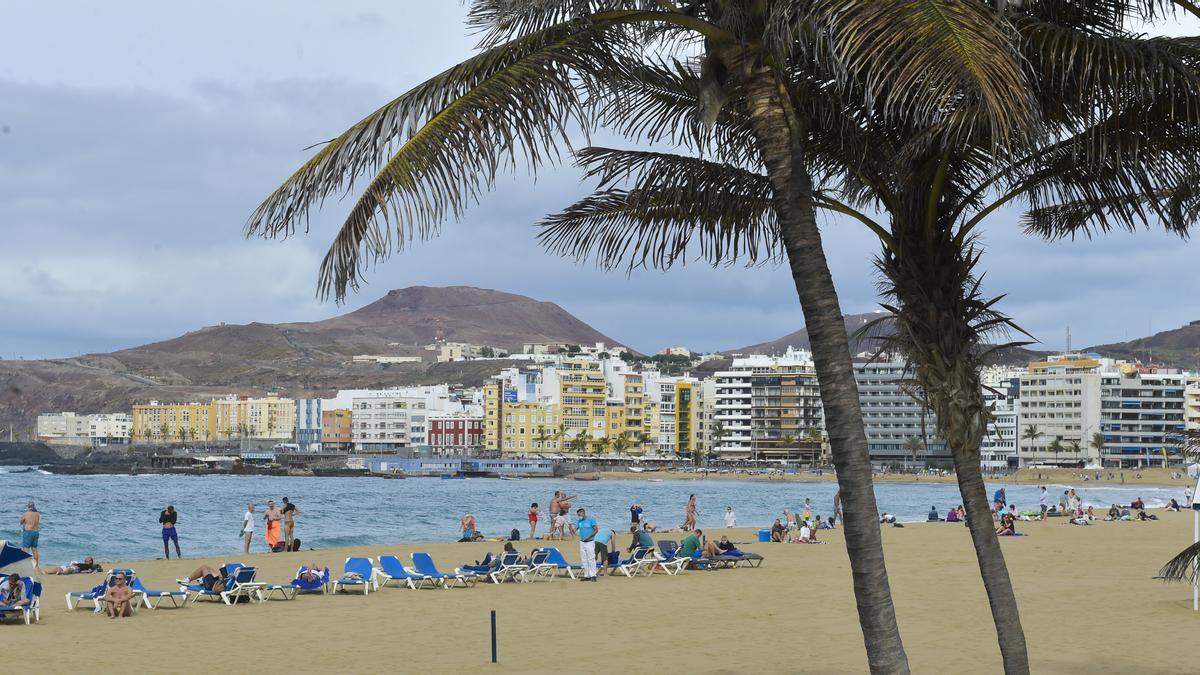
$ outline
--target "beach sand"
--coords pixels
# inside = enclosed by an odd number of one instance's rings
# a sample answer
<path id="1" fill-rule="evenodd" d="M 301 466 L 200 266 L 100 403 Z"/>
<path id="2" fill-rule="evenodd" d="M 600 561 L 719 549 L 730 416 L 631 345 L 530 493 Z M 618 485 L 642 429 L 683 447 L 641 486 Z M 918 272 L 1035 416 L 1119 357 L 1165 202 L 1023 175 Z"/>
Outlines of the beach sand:
<path id="1" fill-rule="evenodd" d="M 558 581 L 445 590 L 382 589 L 370 595 L 302 596 L 294 601 L 232 607 L 207 602 L 180 609 L 140 610 L 132 619 L 112 620 L 84 610 L 66 611 L 63 594 L 99 583 L 99 575 L 45 576 L 41 625 L 0 625 L 23 671 L 43 673 L 92 671 L 215 672 L 506 672 L 611 673 L 647 671 L 853 673 L 867 670 L 841 529 L 821 532 L 825 545 L 751 544 L 744 547 L 767 556 L 763 568 L 687 572 L 677 577 L 605 578 L 594 584 Z M 1090 527 L 1068 526 L 1059 521 L 1019 524 L 1027 536 L 1001 541 L 1021 607 L 1034 673 L 1180 673 L 1195 667 L 1200 613 L 1192 613 L 1190 588 L 1151 580 L 1160 565 L 1191 542 L 1192 514 L 1159 512 L 1160 522 L 1097 523 Z M 900 627 L 914 673 L 988 673 L 1002 670 L 993 627 L 966 527 L 955 524 L 918 524 L 900 528 L 884 527 L 883 538 Z M 260 567 L 259 580 L 287 582 L 301 563 L 318 562 L 340 569 L 345 556 L 429 551 L 444 569 L 476 560 L 502 544 L 490 542 L 336 549 L 288 554 L 233 556 L 203 562 L 240 561 Z M 148 588 L 169 588 L 202 560 L 131 562 Z M 498 611 L 499 664 L 490 665 L 489 610 Z M 578 559 L 576 542 L 557 543 L 570 560 Z M 751 540 L 753 529 L 733 530 L 735 542 Z"/>

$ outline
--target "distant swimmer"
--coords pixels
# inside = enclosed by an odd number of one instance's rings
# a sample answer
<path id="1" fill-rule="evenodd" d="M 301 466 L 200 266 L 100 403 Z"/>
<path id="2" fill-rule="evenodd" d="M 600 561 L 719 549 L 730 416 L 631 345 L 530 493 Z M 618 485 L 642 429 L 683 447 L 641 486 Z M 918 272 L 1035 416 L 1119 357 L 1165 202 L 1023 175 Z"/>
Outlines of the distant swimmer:
<path id="1" fill-rule="evenodd" d="M 180 549 L 176 526 L 178 519 L 178 514 L 173 505 L 169 505 L 160 514 L 159 522 L 162 528 L 162 536 L 165 558 L 170 559 L 169 550 L 169 542 L 174 542 L 174 546 L 177 554 L 177 558 L 183 558 Z"/>
<path id="2" fill-rule="evenodd" d="M 22 532 L 21 546 L 22 550 L 32 555 L 36 566 L 39 562 L 40 514 L 32 500 L 27 503 L 27 509 L 21 516 L 19 520 Z"/>

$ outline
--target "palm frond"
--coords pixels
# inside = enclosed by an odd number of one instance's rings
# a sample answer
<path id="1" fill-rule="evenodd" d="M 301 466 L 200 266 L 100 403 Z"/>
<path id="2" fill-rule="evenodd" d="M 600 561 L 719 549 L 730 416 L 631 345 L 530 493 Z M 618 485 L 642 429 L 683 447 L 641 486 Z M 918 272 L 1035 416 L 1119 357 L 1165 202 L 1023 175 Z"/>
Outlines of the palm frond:
<path id="1" fill-rule="evenodd" d="M 779 241 L 769 184 L 763 176 L 727 165 L 686 156 L 590 147 L 577 153 L 579 165 L 585 168 L 587 177 L 598 180 L 597 192 L 540 222 L 539 240 L 549 251 L 581 261 L 592 258 L 604 269 L 648 267 L 666 269 L 681 261 L 694 246 L 699 258 L 711 264 L 732 264 L 742 259 L 749 264 L 780 259 Z M 627 189 L 614 186 L 627 183 L 633 184 Z"/>
<path id="2" fill-rule="evenodd" d="M 556 159 L 561 148 L 569 148 L 571 130 L 594 127 L 594 104 L 604 99 L 604 80 L 623 71 L 627 50 L 619 31 L 609 31 L 602 25 L 575 23 L 554 27 L 492 49 L 420 85 L 368 117 L 323 148 L 259 206 L 248 223 L 247 235 L 286 236 L 307 219 L 309 209 L 332 195 L 352 190 L 355 177 L 370 170 L 376 173 L 348 215 L 322 263 L 319 280 L 322 297 L 332 292 L 338 300 L 358 284 L 365 265 L 384 259 L 408 239 L 432 236 L 447 217 L 458 217 L 466 205 L 492 186 L 498 172 L 524 163 L 531 170 Z"/>
<path id="3" fill-rule="evenodd" d="M 1200 558 L 1200 543 L 1195 543 L 1182 551 L 1166 563 L 1160 570 L 1157 577 L 1165 581 L 1183 581 L 1196 584 L 1196 566 Z"/>

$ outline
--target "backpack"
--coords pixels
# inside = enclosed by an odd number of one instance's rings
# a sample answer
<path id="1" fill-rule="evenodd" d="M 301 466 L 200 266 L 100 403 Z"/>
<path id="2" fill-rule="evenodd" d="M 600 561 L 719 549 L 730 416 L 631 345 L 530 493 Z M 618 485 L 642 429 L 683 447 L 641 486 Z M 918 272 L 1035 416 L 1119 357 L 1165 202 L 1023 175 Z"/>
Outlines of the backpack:
<path id="1" fill-rule="evenodd" d="M 511 532 L 509 541 L 520 541 L 520 533 L 518 529 L 514 528 Z"/>

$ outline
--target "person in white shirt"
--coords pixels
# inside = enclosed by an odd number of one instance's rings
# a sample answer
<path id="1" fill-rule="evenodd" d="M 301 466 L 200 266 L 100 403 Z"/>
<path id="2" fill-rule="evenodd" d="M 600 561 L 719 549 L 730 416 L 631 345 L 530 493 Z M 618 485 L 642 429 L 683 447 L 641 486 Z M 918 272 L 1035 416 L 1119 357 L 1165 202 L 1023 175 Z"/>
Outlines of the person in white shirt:
<path id="1" fill-rule="evenodd" d="M 247 510 L 244 515 L 242 534 L 244 541 L 244 554 L 249 554 L 254 531 L 254 517 L 255 505 L 251 503 L 247 505 Z"/>
<path id="2" fill-rule="evenodd" d="M 736 515 L 731 506 L 727 506 L 727 510 L 724 514 L 724 526 L 727 528 L 732 528 L 736 527 Z"/>

